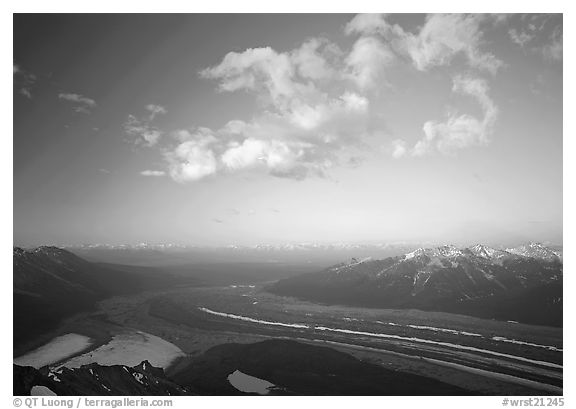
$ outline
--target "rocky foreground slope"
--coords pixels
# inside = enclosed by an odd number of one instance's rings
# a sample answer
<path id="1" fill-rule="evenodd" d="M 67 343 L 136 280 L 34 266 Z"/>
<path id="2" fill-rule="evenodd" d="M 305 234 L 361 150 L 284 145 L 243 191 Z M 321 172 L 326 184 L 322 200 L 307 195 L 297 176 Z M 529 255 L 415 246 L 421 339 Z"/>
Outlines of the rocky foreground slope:
<path id="1" fill-rule="evenodd" d="M 14 395 L 47 394 L 63 395 L 112 396 L 131 395 L 135 396 L 158 395 L 166 396 L 187 395 L 242 395 L 249 394 L 286 395 L 457 395 L 470 394 L 466 390 L 426 377 L 390 370 L 381 366 L 362 361 L 350 355 L 325 347 L 315 346 L 294 341 L 274 339 L 250 344 L 223 344 L 210 349 L 168 379 L 162 369 L 154 368 L 147 360 L 134 368 L 121 365 L 107 366 L 92 364 L 74 369 L 45 367 L 38 370 L 31 367 L 14 366 Z M 249 392 L 253 382 L 269 385 L 263 392 Z M 232 377 L 241 374 L 239 381 L 235 383 Z"/>

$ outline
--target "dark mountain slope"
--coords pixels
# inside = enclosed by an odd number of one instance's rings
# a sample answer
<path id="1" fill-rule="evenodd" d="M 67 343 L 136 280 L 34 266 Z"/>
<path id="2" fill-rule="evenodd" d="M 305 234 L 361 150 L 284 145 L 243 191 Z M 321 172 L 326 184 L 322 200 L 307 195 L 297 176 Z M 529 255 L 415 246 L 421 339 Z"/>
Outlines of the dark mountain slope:
<path id="1" fill-rule="evenodd" d="M 111 267 L 88 262 L 65 250 L 55 247 L 41 247 L 30 250 L 14 247 L 13 252 L 14 338 L 15 346 L 55 327 L 62 318 L 92 307 L 96 301 L 113 295 L 140 291 L 151 288 L 157 288 L 176 283 L 184 279 L 166 274 L 162 275 L 124 271 Z"/>
<path id="2" fill-rule="evenodd" d="M 528 246 L 534 252 L 528 255 L 493 249 L 486 246 L 479 245 L 461 250 L 451 245 L 432 249 L 419 249 L 406 255 L 379 260 L 356 260 L 331 267 L 321 272 L 306 274 L 282 280 L 267 287 L 268 291 L 281 295 L 293 296 L 317 302 L 379 308 L 411 308 L 461 313 L 484 317 L 547 325 L 562 325 L 562 263 L 559 257 L 537 245 Z M 540 259 L 531 254 L 544 255 Z"/>

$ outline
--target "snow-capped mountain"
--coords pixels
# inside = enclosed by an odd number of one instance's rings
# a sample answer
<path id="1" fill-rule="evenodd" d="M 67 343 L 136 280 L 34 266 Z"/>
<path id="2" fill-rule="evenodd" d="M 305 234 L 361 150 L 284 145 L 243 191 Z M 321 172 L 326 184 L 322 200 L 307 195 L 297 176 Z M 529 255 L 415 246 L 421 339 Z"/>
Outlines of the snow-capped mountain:
<path id="1" fill-rule="evenodd" d="M 524 254 L 496 249 L 481 244 L 466 248 L 459 248 L 449 245 L 432 248 L 420 248 L 403 255 L 380 260 L 366 259 L 339 264 L 317 273 L 307 274 L 281 280 L 269 287 L 270 292 L 324 302 L 387 308 L 416 308 L 446 311 L 465 311 L 469 306 L 493 302 L 494 307 L 502 300 L 551 288 L 556 297 L 562 297 L 562 261 L 555 254 L 540 245 L 537 251 Z M 532 305 L 539 305 L 539 300 L 535 298 Z M 506 316 L 507 310 L 499 313 Z M 552 301 L 547 298 L 543 302 Z"/>
<path id="2" fill-rule="evenodd" d="M 467 249 L 475 255 L 481 257 L 491 260 L 500 260 L 513 257 L 510 252 L 493 248 L 482 244 L 478 244 L 473 246 L 472 246 Z"/>
<path id="3" fill-rule="evenodd" d="M 369 257 L 384 258 L 404 253 L 418 247 L 412 244 L 399 243 L 352 244 L 348 243 L 325 243 L 306 242 L 300 243 L 245 245 L 210 246 L 200 246 L 173 244 L 149 244 L 145 243 L 116 245 L 100 244 L 70 245 L 63 247 L 75 254 L 90 261 L 122 264 L 156 266 L 172 264 L 227 262 L 284 262 L 300 264 L 310 262 L 327 265 L 352 257 L 363 258 Z"/>
<path id="4" fill-rule="evenodd" d="M 532 242 L 518 247 L 506 249 L 507 252 L 527 257 L 552 261 L 561 259 L 562 255 L 561 253 L 545 246 L 539 243 Z"/>

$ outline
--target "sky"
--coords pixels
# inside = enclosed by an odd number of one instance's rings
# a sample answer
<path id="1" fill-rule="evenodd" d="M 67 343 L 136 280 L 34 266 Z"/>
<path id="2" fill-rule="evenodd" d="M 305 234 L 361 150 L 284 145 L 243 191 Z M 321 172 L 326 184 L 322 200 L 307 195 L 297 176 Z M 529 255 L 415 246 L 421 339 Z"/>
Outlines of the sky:
<path id="1" fill-rule="evenodd" d="M 210 246 L 324 242 L 370 243 L 374 242 L 431 241 L 442 243 L 505 243 L 527 241 L 562 243 L 562 90 L 563 40 L 562 15 L 318 14 L 40 15 L 14 14 L 13 175 L 14 245 L 101 243 L 173 243 Z"/>

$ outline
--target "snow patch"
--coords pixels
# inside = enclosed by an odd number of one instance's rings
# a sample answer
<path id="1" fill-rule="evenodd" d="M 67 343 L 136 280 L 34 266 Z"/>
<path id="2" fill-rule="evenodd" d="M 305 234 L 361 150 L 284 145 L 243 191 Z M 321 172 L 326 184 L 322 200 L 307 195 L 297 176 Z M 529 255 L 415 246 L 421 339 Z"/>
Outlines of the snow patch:
<path id="1" fill-rule="evenodd" d="M 87 348 L 93 343 L 91 338 L 79 334 L 71 333 L 56 337 L 46 344 L 32 351 L 13 360 L 14 363 L 21 366 L 31 366 L 37 369 L 47 365 L 53 364 L 78 353 Z"/>
<path id="2" fill-rule="evenodd" d="M 302 324 L 289 324 L 278 322 L 274 322 L 256 319 L 248 317 L 238 315 L 219 312 L 208 309 L 203 307 L 199 307 L 199 310 L 210 314 L 224 317 L 238 320 L 268 325 L 287 327 L 297 328 L 301 328 L 305 329 L 310 328 L 308 325 Z"/>
<path id="3" fill-rule="evenodd" d="M 132 374 L 133 376 L 140 384 L 145 385 L 144 381 L 143 383 L 144 374 L 143 376 L 142 374 L 137 372 Z"/>
<path id="4" fill-rule="evenodd" d="M 132 367 L 139 365 L 142 361 L 147 360 L 154 366 L 165 369 L 177 358 L 185 355 L 178 347 L 163 339 L 153 335 L 139 331 L 134 332 L 126 332 L 114 336 L 111 341 L 88 353 L 73 358 L 65 362 L 62 366 L 69 368 L 77 368 L 92 363 L 96 363 L 107 366 L 114 365 L 124 365 Z"/>
<path id="5" fill-rule="evenodd" d="M 56 396 L 58 395 L 48 388 L 48 387 L 40 385 L 36 385 L 31 388 L 30 395 L 33 396 Z"/>
<path id="6" fill-rule="evenodd" d="M 495 336 L 495 337 L 490 338 L 496 341 L 512 343 L 520 345 L 525 345 L 540 348 L 546 349 L 559 352 L 563 352 L 563 349 L 552 346 L 537 344 L 513 339 L 509 339 L 504 337 Z"/>

